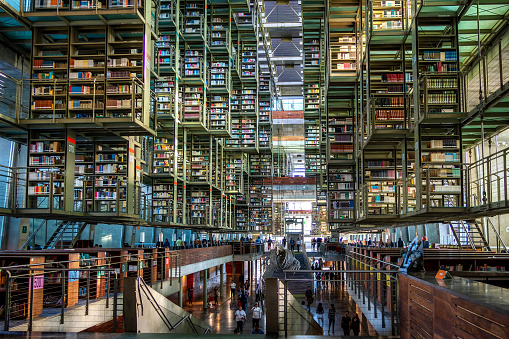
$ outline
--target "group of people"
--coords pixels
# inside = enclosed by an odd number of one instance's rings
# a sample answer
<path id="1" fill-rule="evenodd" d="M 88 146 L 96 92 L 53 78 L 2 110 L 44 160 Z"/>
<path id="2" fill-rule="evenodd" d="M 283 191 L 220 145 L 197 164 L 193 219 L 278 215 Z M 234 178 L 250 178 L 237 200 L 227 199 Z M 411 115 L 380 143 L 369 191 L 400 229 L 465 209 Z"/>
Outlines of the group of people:
<path id="1" fill-rule="evenodd" d="M 237 302 L 238 304 L 237 309 L 234 314 L 234 318 L 237 324 L 234 333 L 238 334 L 242 334 L 244 329 L 244 323 L 247 319 L 247 314 L 246 314 L 250 283 L 247 279 L 243 284 L 243 276 L 241 276 L 239 290 L 237 297 Z M 263 296 L 259 295 L 261 291 L 257 288 L 256 298 L 256 302 L 252 308 L 252 334 L 264 334 L 264 330 L 260 328 L 260 320 L 262 317 L 262 308 Z M 232 302 L 235 299 L 237 287 L 234 281 L 230 285 Z"/>
<path id="2" fill-rule="evenodd" d="M 311 240 L 311 245 L 312 251 L 318 251 L 320 247 L 322 240 L 321 238 L 314 238 L 314 236 Z"/>

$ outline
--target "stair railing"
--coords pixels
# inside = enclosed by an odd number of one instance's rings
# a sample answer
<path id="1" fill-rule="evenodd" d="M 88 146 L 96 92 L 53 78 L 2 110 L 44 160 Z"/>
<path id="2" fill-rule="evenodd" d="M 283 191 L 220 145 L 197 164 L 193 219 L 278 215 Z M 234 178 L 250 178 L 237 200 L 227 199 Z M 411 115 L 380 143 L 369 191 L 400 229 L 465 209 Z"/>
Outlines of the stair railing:
<path id="1" fill-rule="evenodd" d="M 476 247 L 474 242 L 470 235 L 470 233 L 463 220 L 460 220 L 460 223 L 465 232 L 467 239 L 471 246 L 473 250 L 476 250 Z"/>
<path id="2" fill-rule="evenodd" d="M 486 218 L 488 222 L 487 223 L 490 227 L 496 236 L 497 240 L 497 251 L 498 249 L 498 244 L 501 243 L 506 253 L 509 251 L 508 250 L 506 246 L 499 233 L 495 227 L 493 223 L 490 219 L 491 218 Z"/>

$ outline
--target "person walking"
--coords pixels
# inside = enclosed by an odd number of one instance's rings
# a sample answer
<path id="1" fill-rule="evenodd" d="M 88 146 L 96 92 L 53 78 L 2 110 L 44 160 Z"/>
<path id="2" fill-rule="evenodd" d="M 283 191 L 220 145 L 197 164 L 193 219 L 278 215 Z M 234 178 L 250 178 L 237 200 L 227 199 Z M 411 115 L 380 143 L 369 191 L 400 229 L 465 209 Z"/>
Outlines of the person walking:
<path id="1" fill-rule="evenodd" d="M 301 243 L 301 239 L 299 238 L 296 243 L 297 247 L 297 252 L 301 251 L 300 250 Z"/>
<path id="2" fill-rule="evenodd" d="M 402 238 L 399 238 L 398 243 L 397 241 L 397 246 L 398 248 L 402 248 L 404 245 L 403 240 L 402 242 Z"/>
<path id="3" fill-rule="evenodd" d="M 255 326 L 259 326 L 259 323 L 262 316 L 262 311 L 257 301 L 252 309 L 253 314 L 252 317 L 252 325 L 254 330 Z"/>
<path id="4" fill-rule="evenodd" d="M 232 281 L 230 285 L 231 291 L 231 297 L 234 298 L 235 298 L 236 294 L 235 295 L 236 289 L 236 284 L 233 280 L 232 278 Z"/>
<path id="5" fill-rule="evenodd" d="M 323 315 L 324 313 L 324 309 L 322 303 L 319 303 L 316 310 L 317 318 L 318 319 L 318 323 L 323 327 L 324 321 Z"/>
<path id="6" fill-rule="evenodd" d="M 295 240 L 292 238 L 290 241 L 290 250 L 293 252 L 295 249 Z"/>
<path id="7" fill-rule="evenodd" d="M 163 245 L 165 248 L 169 248 L 170 246 L 170 244 L 168 238 L 166 238 L 163 244 Z"/>
<path id="8" fill-rule="evenodd" d="M 359 317 L 357 313 L 355 313 L 355 314 L 351 321 L 351 330 L 352 330 L 354 335 L 357 336 L 359 335 L 360 329 L 360 321 Z"/>
<path id="9" fill-rule="evenodd" d="M 218 306 L 219 304 L 219 298 L 220 294 L 217 285 L 214 289 L 214 302 L 215 306 Z"/>
<path id="10" fill-rule="evenodd" d="M 188 301 L 189 305 L 192 305 L 193 300 L 194 290 L 193 286 L 189 287 L 187 292 L 188 294 Z"/>
<path id="11" fill-rule="evenodd" d="M 235 320 L 237 323 L 237 328 L 235 329 L 235 333 L 242 333 L 243 331 L 243 326 L 244 322 L 246 319 L 246 314 L 242 307 L 243 306 L 239 306 L 237 311 L 235 313 Z"/>
<path id="12" fill-rule="evenodd" d="M 341 322 L 341 326 L 344 332 L 345 337 L 350 335 L 351 323 L 351 319 L 349 315 L 349 311 L 345 311 L 345 316 L 343 316 Z"/>
<path id="13" fill-rule="evenodd" d="M 285 237 L 282 239 L 282 242 L 283 248 L 286 248 L 286 245 L 287 241 Z"/>
<path id="14" fill-rule="evenodd" d="M 245 293 L 241 293 L 240 299 L 242 306 L 243 309 L 247 309 L 247 297 Z"/>
<path id="15" fill-rule="evenodd" d="M 312 304 L 313 300 L 313 293 L 310 287 L 309 285 L 305 293 L 305 294 L 308 304 L 308 311 L 310 311 L 310 305 Z"/>
<path id="16" fill-rule="evenodd" d="M 331 304 L 328 313 L 328 317 L 329 323 L 328 332 L 330 335 L 331 326 L 332 328 L 332 332 L 334 335 L 336 311 L 334 304 Z"/>

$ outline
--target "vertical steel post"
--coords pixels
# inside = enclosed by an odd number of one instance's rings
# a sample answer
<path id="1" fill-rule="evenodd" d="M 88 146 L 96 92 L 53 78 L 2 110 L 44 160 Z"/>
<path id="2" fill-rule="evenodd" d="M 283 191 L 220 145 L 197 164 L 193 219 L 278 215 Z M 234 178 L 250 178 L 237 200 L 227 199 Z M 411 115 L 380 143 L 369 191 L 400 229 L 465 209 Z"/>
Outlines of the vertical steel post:
<path id="1" fill-rule="evenodd" d="M 114 284 L 113 299 L 114 297 L 113 304 L 113 333 L 116 333 L 117 325 L 117 315 L 118 293 L 118 280 L 116 276 L 114 280 Z"/>
<path id="2" fill-rule="evenodd" d="M 66 301 L 65 299 L 66 295 L 65 291 L 66 287 L 66 282 L 65 284 L 66 278 L 66 274 L 65 276 L 66 271 L 62 271 L 62 282 L 61 301 L 61 315 L 60 324 L 64 324 L 64 317 Z"/>
<path id="3" fill-rule="evenodd" d="M 33 272 L 31 269 L 29 272 L 30 282 L 29 286 L 30 290 L 30 294 L 29 292 L 30 298 L 30 310 L 28 328 L 28 332 L 32 332 L 33 318 L 33 297 L 34 277 Z"/>
<path id="4" fill-rule="evenodd" d="M 288 299 L 287 286 L 288 288 L 287 281 L 286 279 L 284 282 L 284 303 L 283 307 L 284 317 L 284 329 L 285 337 L 289 336 L 288 335 L 288 311 L 287 313 L 288 306 L 287 308 Z"/>
<path id="5" fill-rule="evenodd" d="M 7 272 L 6 288 L 5 305 L 5 310 L 4 327 L 4 331 L 8 331 L 9 330 L 10 310 L 11 312 L 10 305 L 10 287 L 11 281 L 9 272 Z"/>
<path id="6" fill-rule="evenodd" d="M 86 302 L 85 315 L 88 315 L 89 313 L 89 306 L 90 288 L 90 270 L 88 270 L 87 273 L 87 280 L 86 297 Z"/>

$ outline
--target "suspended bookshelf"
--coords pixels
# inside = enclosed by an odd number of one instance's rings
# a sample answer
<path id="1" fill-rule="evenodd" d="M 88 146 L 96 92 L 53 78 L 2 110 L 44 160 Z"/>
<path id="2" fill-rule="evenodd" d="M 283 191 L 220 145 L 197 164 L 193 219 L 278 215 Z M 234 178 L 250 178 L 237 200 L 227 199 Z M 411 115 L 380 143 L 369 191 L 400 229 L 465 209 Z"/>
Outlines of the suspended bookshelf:
<path id="1" fill-rule="evenodd" d="M 190 195 L 187 200 L 187 204 L 188 214 L 187 223 L 191 225 L 205 225 L 209 224 L 209 217 L 210 195 L 209 188 L 205 189 L 196 187 L 192 187 L 190 190 Z"/>
<path id="2" fill-rule="evenodd" d="M 210 143 L 209 138 L 201 138 L 197 136 L 193 136 L 191 147 L 191 174 L 189 180 L 190 183 L 197 182 L 209 182 L 210 158 Z"/>
<path id="3" fill-rule="evenodd" d="M 173 194 L 174 192 L 174 188 L 173 183 L 162 182 L 154 181 L 152 188 L 152 222 L 165 223 L 169 223 L 173 222 L 173 214 L 174 198 Z"/>
<path id="4" fill-rule="evenodd" d="M 263 125 L 259 124 L 258 126 L 259 134 L 259 139 L 258 137 L 259 142 L 259 146 L 260 150 L 263 149 L 271 149 L 272 145 L 272 134 L 271 125 Z"/>
<path id="5" fill-rule="evenodd" d="M 328 183 L 329 207 L 329 222 L 347 222 L 353 220 L 355 216 L 355 178 L 353 169 L 353 165 L 349 167 L 337 168 L 329 168 Z"/>
<path id="6" fill-rule="evenodd" d="M 35 119 L 45 119 L 62 118 L 66 117 L 67 101 L 67 85 L 66 80 L 68 76 L 69 40 L 69 28 L 65 27 L 49 27 L 47 28 L 35 28 L 33 35 L 32 62 L 31 103 L 30 118 Z"/>
<path id="7" fill-rule="evenodd" d="M 250 158 L 249 165 L 249 173 L 251 177 L 255 176 L 272 177 L 272 153 L 262 153 L 258 154 L 251 154 L 249 160 Z"/>
<path id="8" fill-rule="evenodd" d="M 206 15 L 207 10 L 205 1 L 201 0 L 187 0 L 180 3 L 184 6 L 184 28 L 183 32 L 184 38 L 191 39 L 199 39 L 205 41 L 207 34 L 207 28 Z"/>
<path id="9" fill-rule="evenodd" d="M 112 142 L 104 142 L 96 144 L 95 157 L 94 197 L 95 207 L 94 211 L 103 212 L 126 212 L 127 204 L 127 185 L 128 149 L 127 142 L 121 141 L 116 141 Z"/>
<path id="10" fill-rule="evenodd" d="M 28 153 L 27 186 L 26 184 L 27 196 L 27 207 L 32 208 L 55 209 L 60 210 L 64 210 L 64 195 L 66 167 L 66 144 L 67 140 L 65 131 L 55 131 L 45 132 L 31 131 L 30 135 Z"/>
<path id="11" fill-rule="evenodd" d="M 155 174 L 174 175 L 174 144 L 173 140 L 168 137 L 154 137 L 154 143 L 152 173 Z"/>

